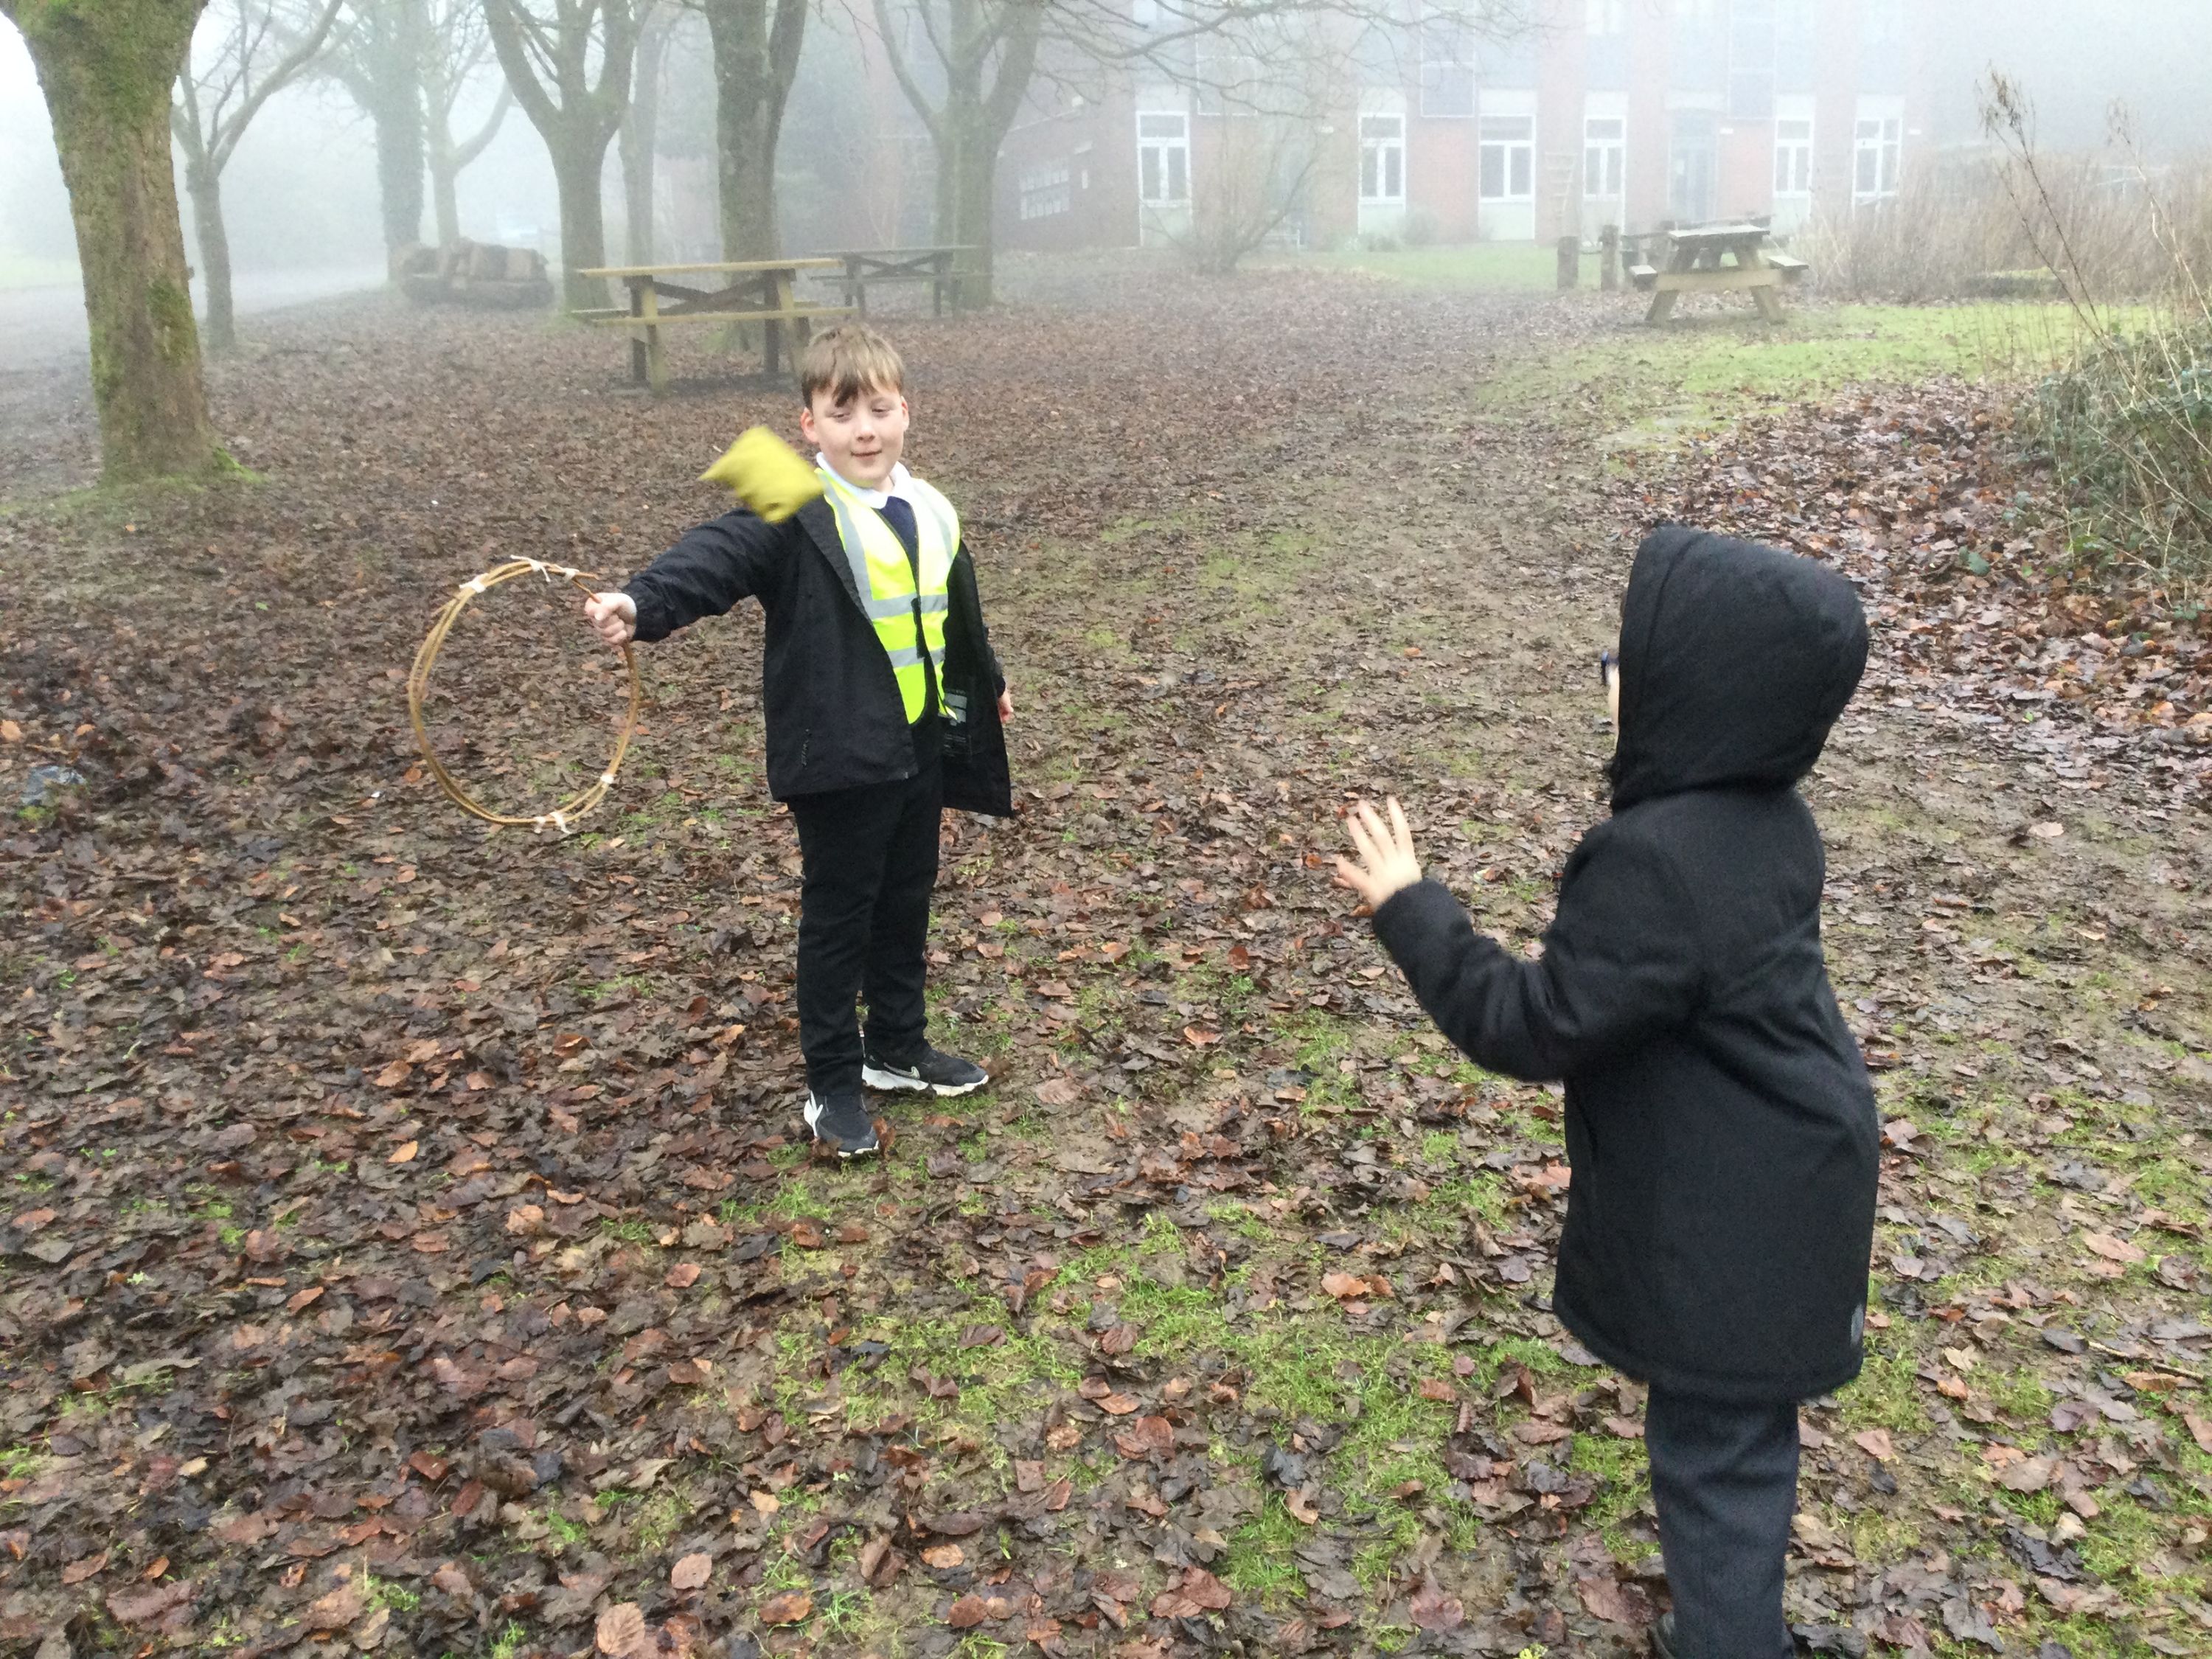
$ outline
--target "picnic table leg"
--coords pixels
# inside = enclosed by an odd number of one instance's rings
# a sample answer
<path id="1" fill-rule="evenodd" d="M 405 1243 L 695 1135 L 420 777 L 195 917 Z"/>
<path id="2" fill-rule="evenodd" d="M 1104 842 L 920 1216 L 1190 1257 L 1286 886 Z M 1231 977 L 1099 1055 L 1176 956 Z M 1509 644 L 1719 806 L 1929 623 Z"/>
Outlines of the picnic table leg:
<path id="1" fill-rule="evenodd" d="M 779 319 L 771 319 L 765 323 L 763 338 L 763 372 L 772 376 L 778 373 L 784 337 L 784 324 Z M 769 289 L 772 308 L 787 313 L 794 307 L 793 284 L 789 274 L 779 272 L 774 276 Z"/>
<path id="2" fill-rule="evenodd" d="M 642 330 L 633 328 L 630 337 L 631 379 L 634 385 L 643 386 L 648 382 L 647 358 L 645 335 Z M 629 309 L 633 318 L 644 315 L 643 290 L 637 283 L 629 283 Z"/>
<path id="3" fill-rule="evenodd" d="M 1666 322 L 1671 315 L 1677 295 L 1675 291 L 1663 289 L 1656 294 L 1645 319 L 1647 325 L 1658 325 Z M 1668 270 L 1671 275 L 1686 272 L 1694 268 L 1698 256 L 1693 248 L 1678 244 L 1669 257 Z"/>
<path id="4" fill-rule="evenodd" d="M 656 320 L 659 315 L 657 289 L 649 280 L 642 289 L 642 314 L 647 320 L 644 330 L 647 377 L 653 395 L 656 397 L 665 395 L 668 388 L 668 374 L 662 335 Z"/>
<path id="5" fill-rule="evenodd" d="M 1784 311 L 1778 289 L 1771 285 L 1757 287 L 1751 290 L 1754 302 L 1763 320 L 1771 324 L 1784 321 Z M 1762 253 L 1755 248 L 1738 252 L 1737 263 L 1747 268 L 1765 269 L 1766 262 Z"/>

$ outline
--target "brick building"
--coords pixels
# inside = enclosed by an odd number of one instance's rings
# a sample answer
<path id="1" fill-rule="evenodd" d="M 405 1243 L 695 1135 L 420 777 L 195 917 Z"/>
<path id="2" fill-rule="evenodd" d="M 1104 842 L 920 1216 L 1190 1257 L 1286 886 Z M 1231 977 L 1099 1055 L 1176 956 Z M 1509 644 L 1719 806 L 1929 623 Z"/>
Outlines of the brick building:
<path id="1" fill-rule="evenodd" d="M 1311 246 L 1370 234 L 1448 241 L 1547 241 L 1565 234 L 1766 215 L 1785 233 L 1821 210 L 1837 214 L 1891 194 L 1925 143 L 1929 77 L 1925 0 L 1543 0 L 1536 28 L 1510 41 L 1480 40 L 1444 9 L 1409 5 L 1402 26 L 1345 42 L 1328 83 L 1296 127 L 1300 154 L 1286 166 L 1282 138 L 1255 139 L 1291 126 L 1236 92 L 1269 72 L 1224 43 L 1084 99 L 1058 87 L 1041 94 L 1008 138 L 1000 169 L 1000 246 L 1041 249 L 1157 244 L 1184 234 L 1213 173 L 1233 168 L 1298 181 L 1285 234 Z M 1152 0 L 1131 0 L 1139 27 Z"/>

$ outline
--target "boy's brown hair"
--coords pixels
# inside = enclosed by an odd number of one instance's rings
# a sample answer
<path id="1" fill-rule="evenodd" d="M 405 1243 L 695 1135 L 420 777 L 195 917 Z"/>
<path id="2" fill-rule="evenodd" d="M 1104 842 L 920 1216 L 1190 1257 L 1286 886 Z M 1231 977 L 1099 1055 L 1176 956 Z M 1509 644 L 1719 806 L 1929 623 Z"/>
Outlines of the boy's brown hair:
<path id="1" fill-rule="evenodd" d="M 833 404 L 844 403 L 867 391 L 878 389 L 903 392 L 903 362 L 886 337 L 864 324 L 847 323 L 813 336 L 799 357 L 799 376 L 803 401 L 811 405 L 818 392 L 827 392 Z"/>

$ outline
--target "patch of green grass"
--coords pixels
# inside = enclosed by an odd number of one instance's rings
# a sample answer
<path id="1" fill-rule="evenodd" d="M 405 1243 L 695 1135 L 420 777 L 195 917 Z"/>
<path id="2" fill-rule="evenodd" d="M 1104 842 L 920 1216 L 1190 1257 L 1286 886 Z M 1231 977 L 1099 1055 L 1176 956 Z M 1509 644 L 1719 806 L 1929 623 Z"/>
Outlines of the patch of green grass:
<path id="1" fill-rule="evenodd" d="M 78 285 L 82 280 L 80 269 L 74 259 L 45 257 L 0 251 L 0 290 L 46 287 L 67 287 Z"/>
<path id="2" fill-rule="evenodd" d="M 1989 304 L 1950 307 L 1793 305 L 1784 324 L 1765 325 L 1750 313 L 1687 320 L 1656 331 L 1632 327 L 1570 350 L 1529 358 L 1499 373 L 1480 392 L 1478 408 L 1487 413 L 1569 405 L 1589 410 L 1613 429 L 1613 446 L 1662 446 L 1723 428 L 1761 409 L 1862 384 L 1907 384 L 1944 374 L 2026 378 L 2048 370 L 2077 343 L 2078 326 L 2071 309 L 2060 304 Z"/>
<path id="3" fill-rule="evenodd" d="M 1268 1494 L 1259 1515 L 1235 1528 L 1228 1536 L 1228 1547 L 1218 1574 L 1232 1589 L 1269 1607 L 1281 1607 L 1303 1599 L 1306 1589 L 1292 1554 L 1304 1536 L 1305 1528 L 1286 1511 L 1279 1494 Z"/>
<path id="4" fill-rule="evenodd" d="M 1576 1435 L 1567 1464 L 1571 1470 L 1598 1476 L 1604 1483 L 1583 1516 L 1600 1528 L 1617 1556 L 1641 1551 L 1620 1534 L 1620 1524 L 1637 1513 L 1650 1497 L 1649 1462 L 1641 1440 L 1589 1433 Z"/>
<path id="5" fill-rule="evenodd" d="M 1557 255 L 1553 249 L 1532 244 L 1494 243 L 1373 250 L 1356 248 L 1297 255 L 1295 263 L 1302 268 L 1360 273 L 1414 287 L 1452 290 L 1496 289 L 1519 291 L 1545 291 L 1557 289 Z M 1588 255 L 1581 261 L 1583 285 L 1595 288 L 1598 276 L 1598 259 Z"/>
<path id="6" fill-rule="evenodd" d="M 590 1536 L 590 1529 L 586 1525 L 556 1511 L 547 1511 L 544 1518 L 550 1534 L 562 1547 L 574 1547 L 586 1543 Z"/>
<path id="7" fill-rule="evenodd" d="M 1878 1345 L 1869 1340 L 1862 1376 L 1842 1391 L 1839 1396 L 1842 1419 L 1850 1427 L 1882 1426 L 1901 1435 L 1923 1432 L 1928 1424 L 1919 1397 L 1916 1360 L 1893 1334 Z"/>
<path id="8" fill-rule="evenodd" d="M 528 1631 L 519 1621 L 509 1621 L 494 1639 L 489 1650 L 489 1659 L 515 1659 L 528 1641 Z"/>
<path id="9" fill-rule="evenodd" d="M 2124 1592 L 2138 1584 L 2137 1569 L 2160 1552 L 2162 1541 L 2148 1507 L 2137 1500 L 2105 1503 L 2097 1519 L 2087 1522 L 2087 1534 L 2077 1545 L 2084 1562 L 2094 1577 Z"/>

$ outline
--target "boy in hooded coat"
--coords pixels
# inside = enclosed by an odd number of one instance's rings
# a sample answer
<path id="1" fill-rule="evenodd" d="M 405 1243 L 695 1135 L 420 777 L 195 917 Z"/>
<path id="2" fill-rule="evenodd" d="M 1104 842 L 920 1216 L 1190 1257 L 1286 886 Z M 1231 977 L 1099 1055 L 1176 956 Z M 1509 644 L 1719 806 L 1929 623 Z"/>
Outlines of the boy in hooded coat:
<path id="1" fill-rule="evenodd" d="M 1746 542 L 1666 526 L 1639 547 L 1623 605 L 1618 660 L 1605 663 L 1619 726 L 1610 819 L 1590 830 L 1569 859 L 1540 961 L 1526 961 L 1478 933 L 1446 888 L 1422 878 L 1403 813 L 1393 799 L 1389 825 L 1363 803 L 1349 825 L 1361 862 L 1340 861 L 1340 877 L 1373 904 L 1376 932 L 1440 1030 L 1480 1066 L 1528 1081 L 1564 1080 L 1571 1182 L 1553 1302 L 1559 1318 L 1594 1354 L 1650 1386 L 1645 1437 L 1674 1611 L 1655 1632 L 1659 1652 L 1676 1659 L 1777 1659 L 1793 1651 L 1781 1596 L 1797 1478 L 1797 1401 L 1836 1389 L 1859 1373 L 1877 1178 L 1879 1120 L 1863 1063 L 1827 981 L 1819 933 L 1825 858 L 1814 817 L 1796 791 L 1859 681 L 1868 647 L 1863 611 L 1848 580 L 1818 563 Z"/>

